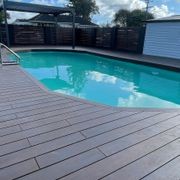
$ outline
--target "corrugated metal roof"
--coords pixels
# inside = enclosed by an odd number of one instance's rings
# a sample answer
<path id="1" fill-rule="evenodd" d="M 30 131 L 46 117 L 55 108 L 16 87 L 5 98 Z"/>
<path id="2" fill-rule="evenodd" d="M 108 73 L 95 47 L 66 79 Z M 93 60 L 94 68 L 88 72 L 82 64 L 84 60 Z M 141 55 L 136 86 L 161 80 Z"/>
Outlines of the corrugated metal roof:
<path id="1" fill-rule="evenodd" d="M 174 15 L 172 16 L 161 18 L 149 20 L 147 22 L 151 23 L 152 22 L 178 22 L 176 21 L 180 22 L 180 15 Z"/>
<path id="2" fill-rule="evenodd" d="M 28 12 L 40 13 L 49 14 L 58 14 L 62 13 L 73 12 L 73 9 L 69 8 L 58 7 L 52 6 L 43 5 L 27 3 L 18 2 L 8 1 L 4 1 L 4 4 L 7 10 L 15 11 Z M 3 8 L 3 6 L 0 6 L 0 10 L 4 9 Z"/>

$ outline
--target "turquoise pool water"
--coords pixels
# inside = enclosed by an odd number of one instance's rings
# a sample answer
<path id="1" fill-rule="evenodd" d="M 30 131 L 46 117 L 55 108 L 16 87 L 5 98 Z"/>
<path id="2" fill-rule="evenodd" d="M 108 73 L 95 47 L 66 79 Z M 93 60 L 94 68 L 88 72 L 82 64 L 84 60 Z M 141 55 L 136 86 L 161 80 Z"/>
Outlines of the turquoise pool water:
<path id="1" fill-rule="evenodd" d="M 133 64 L 102 57 L 83 53 L 48 51 L 35 51 L 33 52 L 22 52 L 18 54 L 22 57 L 21 66 L 29 73 L 46 86 L 50 90 L 68 95 L 73 96 L 108 105 L 122 107 L 136 107 L 171 108 L 175 108 L 180 107 L 180 73 L 160 69 L 146 66 Z"/>

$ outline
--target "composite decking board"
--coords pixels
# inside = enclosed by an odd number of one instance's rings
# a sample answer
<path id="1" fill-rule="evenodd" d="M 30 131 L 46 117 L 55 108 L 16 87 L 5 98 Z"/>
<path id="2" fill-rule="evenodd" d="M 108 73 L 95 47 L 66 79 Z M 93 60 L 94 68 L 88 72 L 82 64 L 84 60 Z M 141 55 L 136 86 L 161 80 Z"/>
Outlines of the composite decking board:
<path id="1" fill-rule="evenodd" d="M 6 110 L 0 111 L 0 117 L 5 115 L 8 114 L 14 114 L 12 113 L 21 114 L 19 113 L 23 112 L 21 113 L 31 111 L 44 108 L 51 106 L 56 106 L 56 105 L 58 106 L 60 104 L 65 104 L 70 102 L 74 102 L 73 101 L 66 99 L 59 99 L 57 98 L 56 100 L 43 103 L 32 105 L 34 106 L 29 106 L 19 107 L 13 108 Z"/>
<path id="2" fill-rule="evenodd" d="M 177 157 L 166 164 L 158 169 L 157 169 L 150 174 L 146 175 L 142 180 L 179 180 L 180 174 L 180 156 Z"/>
<path id="3" fill-rule="evenodd" d="M 6 121 L 0 123 L 0 128 L 8 127 L 13 126 L 18 124 L 21 125 L 22 129 L 24 130 L 29 129 L 31 128 L 40 126 L 52 123 L 57 122 L 60 120 L 64 120 L 69 117 L 68 115 L 70 114 L 72 117 L 73 112 L 80 111 L 85 109 L 90 108 L 93 106 L 91 105 L 85 105 L 79 104 L 81 105 L 72 106 L 68 108 L 68 112 L 66 112 L 64 113 L 63 109 L 59 109 L 54 111 L 51 111 L 51 114 L 49 113 L 44 113 L 42 117 L 42 114 L 35 115 L 30 117 L 30 116 L 23 118 L 17 118 L 12 120 Z M 62 117 L 61 118 L 58 116 L 62 115 Z M 52 114 L 52 112 L 53 112 L 55 113 Z M 94 109 L 96 108 L 94 107 L 93 107 Z M 96 109 L 97 111 L 97 108 Z M 64 117 L 66 118 L 63 118 Z"/>
<path id="4" fill-rule="evenodd" d="M 32 106 L 44 103 L 47 103 L 58 100 L 63 100 L 66 98 L 60 97 L 50 96 L 47 96 L 43 97 L 39 99 L 32 100 L 27 102 L 19 103 L 12 104 L 13 109 L 14 108 L 18 108 Z"/>
<path id="5" fill-rule="evenodd" d="M 38 89 L 34 84 L 33 86 L 28 84 L 28 85 L 21 86 L 17 87 L 14 88 L 14 87 L 11 88 L 7 87 L 3 89 L 4 88 L 0 87 L 0 92 L 2 93 L 6 93 L 7 94 L 13 92 L 14 92 L 18 91 L 16 92 L 20 91 L 27 90 L 31 88 L 32 90 L 32 88 L 37 89 Z"/>
<path id="6" fill-rule="evenodd" d="M 1 129 L 0 130 L 0 137 L 3 136 L 14 133 L 21 131 L 21 127 L 18 125 L 16 125 L 14 126 Z"/>
<path id="7" fill-rule="evenodd" d="M 35 160 L 36 159 L 31 159 L 26 161 L 10 166 L 7 168 L 0 170 L 0 179 L 3 180 L 12 180 L 14 179 L 30 173 L 34 171 L 38 170 L 38 166 Z"/>
<path id="8" fill-rule="evenodd" d="M 151 127 L 146 128 L 128 135 L 110 142 L 103 145 L 98 148 L 104 153 L 104 154 L 108 156 L 116 153 L 124 148 L 125 148 L 131 145 L 131 144 L 135 144 L 139 142 L 139 141 L 143 141 L 147 138 L 149 138 L 156 135 L 160 133 L 165 133 L 167 136 L 167 134 L 171 135 L 171 131 L 173 131 L 177 130 L 177 127 L 175 126 L 170 126 L 168 129 L 156 128 L 156 130 L 154 130 L 154 126 L 149 126 Z M 173 136 L 176 138 L 178 137 Z"/>
<path id="9" fill-rule="evenodd" d="M 3 122 L 16 119 L 18 117 L 14 114 L 10 114 L 6 115 L 0 117 L 0 122 Z"/>
<path id="10" fill-rule="evenodd" d="M 51 130 L 52 129 L 57 128 L 55 129 L 65 127 L 69 125 L 66 121 L 62 120 L 64 121 L 60 121 L 57 125 L 56 123 L 56 127 L 52 126 L 50 126 L 49 125 L 48 130 L 46 126 L 38 127 L 33 129 L 25 130 L 27 131 L 22 131 L 15 133 L 11 134 L 1 137 L 0 138 L 0 145 L 7 144 L 5 143 L 10 143 L 12 142 L 21 140 L 26 138 L 29 137 L 41 134 Z"/>
<path id="11" fill-rule="evenodd" d="M 90 137 L 95 136 L 104 132 L 119 128 L 120 127 L 138 122 L 142 120 L 142 121 L 152 117 L 155 116 L 155 119 L 157 114 L 157 117 L 159 113 L 157 112 L 152 113 L 154 112 L 145 113 L 143 111 L 142 113 L 134 114 L 133 116 L 125 117 L 119 120 L 111 122 L 101 125 L 94 127 L 80 132 L 87 137 Z"/>
<path id="12" fill-rule="evenodd" d="M 76 172 L 71 174 L 64 178 L 61 179 L 66 180 L 72 180 L 76 179 L 81 180 L 87 179 L 88 180 L 93 180 L 101 178 L 110 174 L 137 160 L 142 157 L 143 157 L 156 150 L 162 147 L 167 145 L 175 140 L 175 138 L 171 136 L 168 136 L 163 134 L 163 136 L 156 136 L 142 143 L 140 143 L 125 150 L 108 157 L 107 157 L 102 160 L 80 170 Z"/>
<path id="13" fill-rule="evenodd" d="M 107 133 L 84 140 L 83 141 L 58 150 L 53 151 L 49 153 L 47 153 L 39 157 L 37 157 L 37 161 L 38 161 L 40 166 L 43 167 L 52 164 L 69 157 L 75 155 L 93 148 L 99 147 L 99 148 L 104 154 L 108 156 L 118 152 L 128 147 L 136 144 L 161 133 L 163 133 L 166 138 L 167 134 L 165 132 L 160 130 L 155 132 L 152 129 L 154 128 L 148 129 L 143 129 L 132 134 L 127 133 L 129 132 L 123 134 L 123 136 L 118 134 L 118 135 L 113 132 L 112 132 L 108 134 Z M 106 152 L 107 147 L 105 146 L 104 148 L 104 145 L 109 144 L 114 142 L 118 141 L 120 143 L 117 147 L 113 146 L 114 147 L 114 151 L 108 151 L 109 153 Z M 174 139 L 178 137 L 173 137 Z M 135 137 L 132 136 L 134 135 Z M 135 139 L 134 141 L 132 140 Z"/>
<path id="14" fill-rule="evenodd" d="M 12 106 L 17 104 L 26 103 L 33 101 L 38 101 L 38 100 L 46 97 L 50 97 L 48 96 L 50 95 L 44 94 L 42 95 L 41 95 L 37 97 L 33 97 L 29 99 L 25 99 L 12 101 L 6 102 L 0 102 L 0 104 L 1 106 L 6 105 L 12 105 Z"/>
<path id="15" fill-rule="evenodd" d="M 106 118 L 106 116 L 102 117 L 100 117 L 96 119 L 92 119 L 75 124 L 68 127 L 66 127 L 62 129 L 55 129 L 52 131 L 46 132 L 48 133 L 40 134 L 40 135 L 28 138 L 31 143 L 34 144 L 38 144 L 44 142 L 48 140 L 51 140 L 63 136 L 76 132 L 90 128 L 100 124 L 107 123 L 105 122 L 113 120 L 110 118 Z M 126 114 L 126 116 L 131 116 L 128 114 Z"/>
<path id="16" fill-rule="evenodd" d="M 12 109 L 12 106 L 10 105 L 0 105 L 0 111 L 9 110 L 7 109 Z"/>
<path id="17" fill-rule="evenodd" d="M 94 107 L 94 106 L 92 107 L 87 105 L 88 108 L 84 108 L 87 106 L 84 105 L 83 109 L 79 109 L 76 111 L 69 112 L 68 114 L 62 114 L 62 116 L 63 117 L 59 118 L 59 115 L 55 116 L 52 117 L 54 118 L 47 119 L 49 118 L 45 119 L 41 119 L 36 121 L 31 122 L 23 123 L 20 125 L 23 130 L 24 130 L 37 127 L 44 125 L 48 125 L 54 123 L 56 123 L 61 120 L 66 120 L 70 118 L 71 117 L 77 117 L 84 116 L 88 114 L 95 113 L 103 109 L 100 107 Z"/>
<path id="18" fill-rule="evenodd" d="M 40 88 L 36 86 L 38 85 L 36 85 L 31 83 L 23 83 L 23 85 L 19 86 L 21 85 L 16 86 L 16 92 L 17 90 L 21 90 L 25 89 L 25 90 L 29 88 L 33 88 L 34 87 L 36 89 Z M 5 87 L 1 86 L 0 87 L 0 92 L 6 92 L 4 93 L 9 92 L 13 91 L 13 88 L 9 87 L 6 85 L 3 86 Z"/>
<path id="19" fill-rule="evenodd" d="M 41 90 L 41 89 L 34 86 L 35 87 L 31 87 L 24 89 L 15 89 L 11 91 L 0 91 L 0 95 L 4 96 L 8 96 L 6 95 L 10 96 L 17 95 L 23 93 L 24 94 L 25 93 L 29 93 L 33 91 L 37 91 Z"/>
<path id="20" fill-rule="evenodd" d="M 57 130 L 50 132 L 45 133 L 37 136 L 31 137 L 28 139 L 32 142 L 30 143 L 36 144 L 41 143 L 47 140 L 50 140 L 56 138 L 72 133 L 86 129 L 96 126 L 100 124 L 107 123 L 105 122 L 110 121 L 109 119 L 105 119 L 105 117 L 101 118 L 103 119 L 100 118 L 86 122 L 78 124 L 72 125 L 72 126 Z M 153 124 L 152 120 L 148 120 L 150 121 L 150 124 L 145 126 L 144 127 L 152 126 Z M 116 131 L 121 131 L 122 128 L 124 125 L 121 125 L 123 126 L 118 128 L 119 129 L 115 128 Z M 126 132 L 126 128 L 127 130 L 129 126 L 125 127 L 124 127 L 124 131 L 119 133 L 121 133 Z M 136 125 L 136 130 L 138 130 L 138 128 Z M 171 115 L 173 116 L 177 115 L 175 114 Z M 133 126 L 130 124 L 126 124 L 131 126 Z M 112 128 L 110 131 L 113 130 Z M 158 121 L 154 122 L 157 123 L 157 122 Z M 143 127 L 139 128 L 140 129 Z"/>
<path id="21" fill-rule="evenodd" d="M 57 103 L 57 105 L 49 106 L 44 107 L 30 110 L 25 111 L 26 108 L 24 108 L 24 112 L 22 107 L 22 113 L 21 110 L 21 108 L 17 109 L 17 110 L 18 111 L 21 111 L 19 112 L 16 112 L 16 110 L 16 109 L 13 109 L 5 111 L 1 111 L 0 114 L 0 122 L 3 122 L 3 117 L 13 114 L 15 114 L 17 118 L 20 118 L 27 117 L 42 113 L 43 112 L 48 112 L 52 110 L 58 109 L 58 106 L 60 109 L 60 107 L 64 108 L 69 107 L 71 106 L 81 104 L 78 102 L 74 102 L 70 100 L 66 100 L 66 102 L 62 103 Z M 2 121 L 1 119 L 2 116 Z"/>
<path id="22" fill-rule="evenodd" d="M 25 139 L 15 142 L 10 143 L 0 147 L 1 151 L 0 149 L 0 156 L 2 156 L 6 154 L 12 153 L 13 152 L 18 151 L 25 148 L 30 147 L 30 144 L 27 139 Z"/>
<path id="23" fill-rule="evenodd" d="M 74 117 L 70 119 L 67 120 L 71 125 L 74 124 L 83 122 L 89 120 L 105 116 L 112 114 L 113 116 L 113 112 L 114 113 L 116 112 L 112 109 L 105 109 L 107 110 L 98 111 L 97 113 L 89 114 L 85 116 L 80 118 L 78 117 Z"/>
<path id="24" fill-rule="evenodd" d="M 121 179 L 132 180 L 138 180 L 158 168 L 162 166 L 171 160 L 180 155 L 180 140 L 177 140 L 151 153 L 146 156 L 141 158 L 136 161 L 113 173 L 105 178 L 102 179 L 107 180 L 113 179 L 114 180 L 119 180 L 119 177 L 123 178 Z"/>
<path id="25" fill-rule="evenodd" d="M 3 168 L 4 168 L 13 164 L 15 164 L 29 159 L 43 154 L 53 150 L 59 148 L 66 146 L 67 146 L 76 142 L 80 141 L 84 139 L 84 135 L 83 137 L 80 133 L 75 133 L 70 135 L 57 139 L 41 144 L 24 149 L 21 150 L 13 153 L 8 154 L 4 156 L 0 157 L 0 169 Z"/>
<path id="26" fill-rule="evenodd" d="M 8 102 L 20 100 L 26 99 L 30 99 L 34 97 L 38 97 L 43 95 L 47 95 L 47 93 L 46 92 L 42 92 L 40 93 L 30 94 L 27 96 L 21 96 L 23 97 L 19 96 L 21 97 L 16 97 L 9 99 L 8 98 Z M 6 100 L 3 101 L 6 102 L 7 102 L 7 98 Z"/>
<path id="27" fill-rule="evenodd" d="M 120 109 L 103 106 L 63 95 L 45 91 L 25 73 L 20 70 L 18 66 L 0 67 L 0 152 L 0 179 L 12 179 L 16 178 L 29 179 L 56 179 L 60 178 L 78 180 L 90 179 L 94 180 L 99 178 L 118 177 L 115 173 L 120 173 L 125 174 L 125 179 L 128 179 L 125 168 L 132 170 L 129 177 L 133 177 L 133 172 L 142 167 L 142 174 L 140 171 L 137 177 L 151 176 L 157 171 L 159 175 L 165 171 L 170 175 L 171 166 L 168 166 L 177 155 L 175 149 L 171 152 L 170 144 L 174 144 L 180 136 L 180 111 L 150 110 L 134 109 Z M 148 157 L 154 160 L 155 164 L 149 164 Z M 164 156 L 159 156 L 160 162 L 156 157 L 163 152 Z M 143 169 L 143 162 L 147 168 Z M 178 178 L 179 174 L 175 173 Z M 134 174 L 134 178 L 138 174 Z"/>
<path id="28" fill-rule="evenodd" d="M 43 113 L 48 112 L 53 110 L 58 109 L 61 107 L 64 109 L 65 109 L 74 105 L 79 105 L 83 103 L 79 102 L 74 101 L 74 102 L 70 99 L 65 101 L 67 102 L 66 103 L 62 103 L 60 102 L 55 105 L 51 106 L 48 106 L 43 108 L 39 108 L 34 110 L 21 112 L 17 113 L 16 114 L 18 118 L 21 118 L 34 115 Z"/>
<path id="29" fill-rule="evenodd" d="M 38 179 L 49 180 L 56 179 L 64 176 L 80 169 L 83 167 L 93 163 L 104 158 L 104 156 L 98 149 L 94 149 L 89 151 L 88 151 L 66 160 L 62 162 L 40 170 L 31 174 L 21 178 L 19 179 L 30 180 Z"/>
<path id="30" fill-rule="evenodd" d="M 13 93 L 3 94 L 0 95 L 4 98 L 8 98 L 10 100 L 14 98 L 25 97 L 32 94 L 37 94 L 42 93 L 41 90 L 37 89 L 38 90 L 33 89 L 35 90 L 32 89 L 31 91 L 21 92 L 14 93 L 16 92 Z"/>

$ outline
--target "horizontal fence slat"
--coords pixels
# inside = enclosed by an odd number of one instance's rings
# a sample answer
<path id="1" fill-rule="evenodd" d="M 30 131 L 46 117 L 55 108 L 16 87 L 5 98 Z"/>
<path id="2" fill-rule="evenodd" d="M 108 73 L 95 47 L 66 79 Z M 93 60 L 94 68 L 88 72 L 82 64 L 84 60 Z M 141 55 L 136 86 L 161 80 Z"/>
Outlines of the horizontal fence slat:
<path id="1" fill-rule="evenodd" d="M 76 45 L 81 46 L 93 47 L 107 49 L 123 51 L 127 51 L 137 53 L 142 53 L 144 41 L 145 32 L 145 28 L 131 28 L 105 27 L 103 28 L 100 27 L 96 28 L 75 28 L 76 40 Z M 71 27 L 60 27 L 56 28 L 52 26 L 52 27 L 35 26 L 23 25 L 9 25 L 10 39 L 10 44 L 13 45 L 72 45 L 73 38 L 72 37 L 73 32 Z M 1 27 L 1 41 L 6 43 L 6 37 L 4 33 L 5 28 L 3 24 Z"/>

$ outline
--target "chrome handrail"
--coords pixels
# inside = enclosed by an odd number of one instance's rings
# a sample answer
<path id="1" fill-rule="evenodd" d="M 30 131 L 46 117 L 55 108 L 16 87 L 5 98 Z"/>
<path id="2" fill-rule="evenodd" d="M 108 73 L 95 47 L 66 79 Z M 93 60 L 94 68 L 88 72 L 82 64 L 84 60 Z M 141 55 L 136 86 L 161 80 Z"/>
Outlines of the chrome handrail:
<path id="1" fill-rule="evenodd" d="M 0 43 L 0 58 L 3 65 L 2 54 L 2 47 L 3 47 L 15 56 L 18 60 L 16 60 L 16 63 L 19 63 L 21 59 L 19 55 L 12 50 L 4 44 L 2 43 Z"/>

